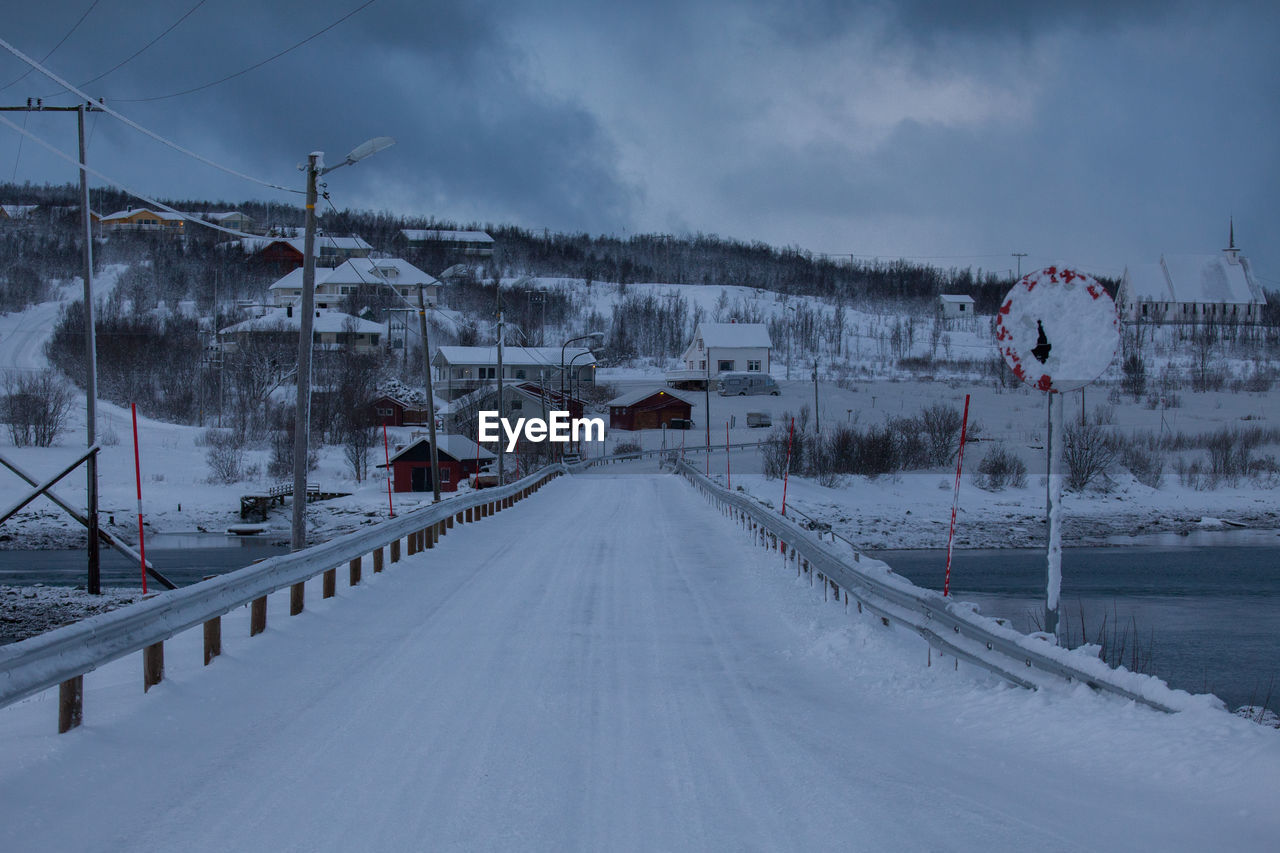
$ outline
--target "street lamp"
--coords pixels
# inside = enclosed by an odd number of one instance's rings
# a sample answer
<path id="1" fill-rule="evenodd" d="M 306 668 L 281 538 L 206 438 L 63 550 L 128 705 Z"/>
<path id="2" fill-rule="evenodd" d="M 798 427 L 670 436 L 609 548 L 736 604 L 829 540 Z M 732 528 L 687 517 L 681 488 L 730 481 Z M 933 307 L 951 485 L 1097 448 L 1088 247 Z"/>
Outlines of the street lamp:
<path id="1" fill-rule="evenodd" d="M 306 545 L 305 521 L 307 458 L 309 432 L 311 360 L 313 341 L 315 258 L 317 183 L 318 178 L 344 166 L 353 164 L 396 143 L 392 137 L 375 137 L 354 148 L 341 163 L 328 167 L 323 166 L 323 151 L 311 152 L 306 164 L 301 167 L 306 173 L 305 229 L 303 275 L 300 316 L 299 350 L 294 435 L 291 551 L 302 550 Z"/>
<path id="2" fill-rule="evenodd" d="M 579 341 L 589 339 L 595 339 L 597 347 L 603 341 L 604 333 L 597 331 L 566 340 L 562 345 L 562 349 L 560 363 L 560 389 L 562 397 L 565 395 L 565 350 L 569 344 Z"/>

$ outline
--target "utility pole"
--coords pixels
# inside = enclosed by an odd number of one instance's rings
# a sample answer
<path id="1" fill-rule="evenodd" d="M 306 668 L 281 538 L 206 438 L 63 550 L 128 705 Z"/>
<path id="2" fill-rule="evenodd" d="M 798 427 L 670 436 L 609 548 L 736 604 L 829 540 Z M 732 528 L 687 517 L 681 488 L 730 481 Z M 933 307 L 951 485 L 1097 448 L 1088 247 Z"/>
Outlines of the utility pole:
<path id="1" fill-rule="evenodd" d="M 430 362 L 424 291 L 425 286 L 421 281 L 418 286 L 420 331 L 423 349 L 425 383 L 428 409 L 432 483 L 433 487 L 433 502 L 439 502 L 441 498 L 439 482 L 439 466 L 433 390 Z"/>
<path id="2" fill-rule="evenodd" d="M 89 103 L 63 107 L 45 107 L 40 98 L 28 98 L 25 106 L 0 107 L 0 111 L 27 112 L 77 112 L 79 167 L 79 182 L 83 247 L 83 298 L 85 315 L 86 375 L 86 445 L 91 451 L 96 445 L 96 348 L 92 282 L 93 265 L 92 254 L 92 226 L 86 165 L 87 159 L 85 128 L 85 116 L 87 112 L 103 112 L 102 107 Z M 87 548 L 87 575 L 86 590 L 91 594 L 101 594 L 98 512 L 97 452 L 91 452 L 86 459 L 87 491 L 86 506 L 88 543 Z"/>
<path id="3" fill-rule="evenodd" d="M 306 548 L 306 483 L 309 436 L 311 367 L 313 346 L 316 218 L 315 209 L 318 194 L 317 183 L 322 152 L 313 152 L 308 157 L 306 176 L 304 254 L 301 301 L 298 364 L 296 375 L 296 399 L 294 433 L 292 510 L 291 551 L 298 551 Z"/>
<path id="4" fill-rule="evenodd" d="M 1022 258 L 1027 256 L 1027 253 L 1023 252 L 1016 252 L 1010 254 L 1017 259 L 1017 280 L 1021 281 L 1021 276 L 1020 267 Z"/>
<path id="5" fill-rule="evenodd" d="M 503 352 L 504 320 L 502 306 L 501 285 L 499 281 L 496 286 L 498 315 L 497 368 L 498 413 L 500 418 L 504 416 L 503 407 Z M 504 470 L 504 454 L 502 445 L 500 441 L 497 454 L 498 472 L 498 485 L 505 485 Z"/>
<path id="6" fill-rule="evenodd" d="M 814 395 L 815 401 L 814 412 L 815 434 L 820 432 L 819 396 L 818 375 L 818 359 L 815 357 L 813 371 Z"/>

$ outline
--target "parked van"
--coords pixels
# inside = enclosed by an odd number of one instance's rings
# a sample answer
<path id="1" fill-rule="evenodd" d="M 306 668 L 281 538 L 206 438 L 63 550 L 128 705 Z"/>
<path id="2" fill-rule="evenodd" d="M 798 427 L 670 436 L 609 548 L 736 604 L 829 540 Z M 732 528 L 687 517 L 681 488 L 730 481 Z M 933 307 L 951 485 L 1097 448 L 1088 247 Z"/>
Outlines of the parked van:
<path id="1" fill-rule="evenodd" d="M 766 412 L 748 412 L 746 418 L 748 428 L 767 427 L 771 427 L 772 423 L 770 414 Z"/>
<path id="2" fill-rule="evenodd" d="M 727 372 L 720 374 L 717 389 L 720 396 L 739 396 L 769 394 L 777 396 L 780 392 L 776 382 L 770 375 L 752 370 L 751 372 Z"/>

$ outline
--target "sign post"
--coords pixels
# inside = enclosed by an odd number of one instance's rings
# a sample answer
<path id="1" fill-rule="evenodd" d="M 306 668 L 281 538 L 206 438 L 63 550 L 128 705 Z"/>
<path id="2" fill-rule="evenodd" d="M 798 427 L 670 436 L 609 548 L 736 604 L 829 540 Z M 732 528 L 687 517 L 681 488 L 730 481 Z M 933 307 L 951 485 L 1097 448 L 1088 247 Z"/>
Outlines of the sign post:
<path id="1" fill-rule="evenodd" d="M 1096 379 L 1114 359 L 1120 340 L 1119 320 L 1112 298 L 1095 278 L 1068 268 L 1052 266 L 1024 276 L 1009 292 L 997 315 L 996 341 L 1002 355 L 1017 377 L 1046 394 L 1048 413 L 1046 500 L 1047 553 L 1044 632 L 1056 635 L 1061 587 L 1061 528 L 1063 393 L 1081 389 Z"/>

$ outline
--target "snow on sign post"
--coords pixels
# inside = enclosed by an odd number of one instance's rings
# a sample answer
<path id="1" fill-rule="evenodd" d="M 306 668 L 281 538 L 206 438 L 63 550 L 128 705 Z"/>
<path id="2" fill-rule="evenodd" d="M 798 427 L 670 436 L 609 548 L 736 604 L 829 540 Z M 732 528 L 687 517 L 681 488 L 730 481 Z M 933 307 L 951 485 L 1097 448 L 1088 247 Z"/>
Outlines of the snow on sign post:
<path id="1" fill-rule="evenodd" d="M 1010 290 L 996 317 L 996 345 L 1017 377 L 1046 394 L 1048 403 L 1048 466 L 1046 508 L 1048 536 L 1045 632 L 1056 635 L 1061 581 L 1061 510 L 1063 393 L 1082 388 L 1096 379 L 1114 359 L 1120 340 L 1119 320 L 1112 298 L 1095 278 L 1074 270 L 1052 266 L 1025 276 Z"/>

